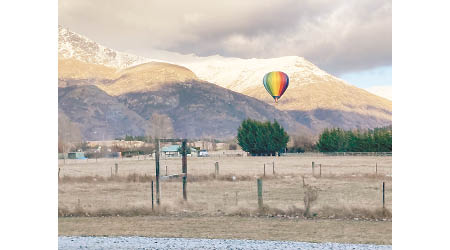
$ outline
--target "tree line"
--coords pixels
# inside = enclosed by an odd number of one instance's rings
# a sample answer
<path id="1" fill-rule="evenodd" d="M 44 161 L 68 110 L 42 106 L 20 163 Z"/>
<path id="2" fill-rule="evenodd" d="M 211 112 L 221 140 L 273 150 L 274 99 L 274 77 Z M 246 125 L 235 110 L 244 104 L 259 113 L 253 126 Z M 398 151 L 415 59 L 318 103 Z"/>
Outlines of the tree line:
<path id="1" fill-rule="evenodd" d="M 318 150 L 321 152 L 392 152 L 392 126 L 378 128 L 365 130 L 345 130 L 337 128 L 330 129 L 326 129 L 320 134 L 319 139 L 316 145 Z"/>

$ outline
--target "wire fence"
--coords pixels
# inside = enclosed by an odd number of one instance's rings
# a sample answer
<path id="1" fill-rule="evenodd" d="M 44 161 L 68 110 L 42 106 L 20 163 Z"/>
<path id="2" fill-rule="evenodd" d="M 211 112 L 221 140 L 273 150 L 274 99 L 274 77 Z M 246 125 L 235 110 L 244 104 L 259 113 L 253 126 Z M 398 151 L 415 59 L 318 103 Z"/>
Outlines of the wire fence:
<path id="1" fill-rule="evenodd" d="M 385 182 L 385 206 L 390 210 L 392 206 L 392 158 L 388 156 L 370 155 L 351 155 L 347 157 L 337 156 L 302 155 L 297 157 L 292 156 L 286 157 L 188 157 L 187 185 L 188 203 L 183 202 L 182 185 L 181 179 L 172 179 L 160 182 L 161 205 L 171 212 L 194 212 L 203 214 L 226 213 L 236 213 L 257 208 L 258 204 L 256 179 L 263 178 L 263 200 L 265 206 L 286 211 L 293 207 L 303 208 L 306 189 L 304 184 L 317 188 L 319 196 L 313 208 L 318 210 L 330 207 L 337 209 L 361 208 L 374 209 L 382 207 L 382 183 Z M 113 159 L 103 158 L 95 160 L 70 160 L 59 164 L 59 206 L 69 210 L 82 207 L 86 210 L 130 209 L 151 206 L 151 182 L 155 175 L 155 160 L 151 158 L 119 158 Z M 169 176 L 181 173 L 181 159 L 174 156 L 160 159 L 160 176 Z"/>

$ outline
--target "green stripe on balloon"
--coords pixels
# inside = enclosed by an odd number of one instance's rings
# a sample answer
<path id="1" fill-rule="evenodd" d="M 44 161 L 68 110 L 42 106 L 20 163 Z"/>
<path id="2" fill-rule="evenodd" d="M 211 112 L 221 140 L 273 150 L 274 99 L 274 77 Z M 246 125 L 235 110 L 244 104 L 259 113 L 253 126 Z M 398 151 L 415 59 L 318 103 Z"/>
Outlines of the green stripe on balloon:
<path id="1" fill-rule="evenodd" d="M 283 95 L 287 88 L 289 83 L 289 79 L 287 75 L 283 72 L 277 71 L 273 72 L 270 72 L 266 74 L 263 78 L 263 84 L 268 93 L 273 97 L 276 102 L 277 102 L 279 98 Z"/>

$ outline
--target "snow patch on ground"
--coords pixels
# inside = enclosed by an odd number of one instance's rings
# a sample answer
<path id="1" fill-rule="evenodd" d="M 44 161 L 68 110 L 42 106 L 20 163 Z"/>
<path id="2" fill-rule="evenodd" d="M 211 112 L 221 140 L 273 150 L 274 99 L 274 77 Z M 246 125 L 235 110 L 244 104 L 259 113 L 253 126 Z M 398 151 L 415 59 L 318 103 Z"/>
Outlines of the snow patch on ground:
<path id="1" fill-rule="evenodd" d="M 58 249 L 108 249 L 112 250 L 117 249 L 244 249 L 266 249 L 270 250 L 283 249 L 302 249 L 306 250 L 313 249 L 333 249 L 337 250 L 352 249 L 377 250 L 392 249 L 391 245 L 348 244 L 334 243 L 312 243 L 284 241 L 269 241 L 247 240 L 216 239 L 174 238 L 159 238 L 139 237 L 135 236 L 129 237 L 72 237 L 60 236 L 58 239 Z"/>

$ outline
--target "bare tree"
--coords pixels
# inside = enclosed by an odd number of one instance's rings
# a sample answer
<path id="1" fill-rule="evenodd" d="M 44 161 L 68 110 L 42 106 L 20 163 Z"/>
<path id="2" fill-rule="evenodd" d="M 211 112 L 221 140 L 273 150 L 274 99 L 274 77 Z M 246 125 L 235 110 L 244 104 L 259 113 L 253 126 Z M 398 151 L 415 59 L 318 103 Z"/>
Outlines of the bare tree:
<path id="1" fill-rule="evenodd" d="M 153 138 L 170 138 L 174 136 L 174 131 L 172 121 L 167 115 L 155 113 L 150 117 L 149 122 L 149 126 L 147 130 L 147 135 L 152 137 Z"/>
<path id="2" fill-rule="evenodd" d="M 300 133 L 298 133 L 293 136 L 291 136 L 291 142 L 293 147 L 297 149 L 298 148 L 300 148 L 306 151 L 314 151 L 315 147 L 315 141 L 313 137 L 312 136 Z"/>
<path id="3" fill-rule="evenodd" d="M 81 143 L 82 141 L 82 135 L 79 126 L 75 123 L 70 120 L 63 112 L 59 112 L 58 117 L 58 152 L 60 152 L 64 154 L 64 160 L 71 147 L 77 143 Z"/>
<path id="4" fill-rule="evenodd" d="M 313 186 L 306 184 L 304 184 L 304 177 L 303 177 L 304 197 L 304 201 L 305 209 L 304 216 L 309 218 L 310 216 L 311 218 L 311 208 L 316 201 L 318 197 L 318 191 L 319 189 Z"/>

